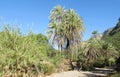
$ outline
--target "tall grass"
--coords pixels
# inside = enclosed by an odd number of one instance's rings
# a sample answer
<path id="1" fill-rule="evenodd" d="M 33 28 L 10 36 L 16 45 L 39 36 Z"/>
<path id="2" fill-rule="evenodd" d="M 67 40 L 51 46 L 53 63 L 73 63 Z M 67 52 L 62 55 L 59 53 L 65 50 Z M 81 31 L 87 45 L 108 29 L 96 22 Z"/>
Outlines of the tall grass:
<path id="1" fill-rule="evenodd" d="M 1 33 L 0 31 L 0 77 L 11 77 L 9 76 L 14 77 L 28 77 L 32 76 L 33 77 L 35 75 L 39 75 L 40 73 L 49 74 L 54 70 L 54 64 L 52 63 L 53 61 L 46 55 L 48 55 L 47 53 L 49 49 L 47 44 L 39 45 L 37 41 L 36 42 L 36 38 L 33 33 L 29 33 L 25 36 L 21 34 L 20 30 L 17 28 L 12 28 L 8 26 L 4 26 L 4 27 L 2 31 Z"/>

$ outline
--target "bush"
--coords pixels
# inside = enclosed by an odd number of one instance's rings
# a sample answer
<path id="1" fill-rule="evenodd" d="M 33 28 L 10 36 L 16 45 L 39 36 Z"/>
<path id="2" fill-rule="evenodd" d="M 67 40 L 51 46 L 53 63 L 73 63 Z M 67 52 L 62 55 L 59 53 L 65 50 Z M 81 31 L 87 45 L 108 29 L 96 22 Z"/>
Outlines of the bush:
<path id="1" fill-rule="evenodd" d="M 109 61 L 109 66 L 115 65 L 115 61 L 116 62 L 114 58 L 111 58 L 107 61 Z"/>
<path id="2" fill-rule="evenodd" d="M 53 72 L 54 72 L 54 68 L 55 68 L 53 64 L 47 61 L 44 61 L 40 63 L 40 68 L 43 74 L 49 75 L 50 74 Z"/>
<path id="3" fill-rule="evenodd" d="M 36 75 L 41 73 L 42 72 L 46 74 L 50 74 L 53 70 L 54 66 L 52 62 L 50 62 L 51 60 L 52 59 L 48 58 L 47 53 L 49 51 L 47 43 L 44 43 L 42 40 L 42 44 L 39 45 L 37 39 L 36 41 L 36 36 L 32 33 L 31 32 L 26 35 L 26 36 L 21 34 L 19 29 L 17 27 L 16 29 L 14 28 L 9 27 L 9 25 L 5 26 L 0 34 L 0 76 L 12 76 L 17 77 L 21 76 L 23 77 L 24 74 L 24 77 L 30 77 L 32 75 Z M 41 64 L 42 61 L 47 61 L 51 63 L 48 64 Z M 39 42 L 40 44 L 40 41 Z"/>

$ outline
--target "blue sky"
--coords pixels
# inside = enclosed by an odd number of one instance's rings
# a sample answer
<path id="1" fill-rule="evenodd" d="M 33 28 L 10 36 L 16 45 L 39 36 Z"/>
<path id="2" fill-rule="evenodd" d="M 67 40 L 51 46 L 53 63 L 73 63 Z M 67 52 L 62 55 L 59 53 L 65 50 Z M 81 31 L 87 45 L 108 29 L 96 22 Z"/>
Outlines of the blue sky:
<path id="1" fill-rule="evenodd" d="M 119 17 L 120 17 L 120 0 L 0 0 L 0 29 L 2 28 L 2 24 L 5 23 L 15 24 L 19 24 L 19 28 L 20 27 L 22 32 L 24 33 L 28 32 L 29 29 L 32 29 L 34 33 L 41 33 L 46 34 L 47 27 L 48 27 L 50 11 L 54 6 L 59 5 L 63 6 L 66 9 L 72 8 L 73 9 L 81 16 L 84 22 L 84 23 L 86 30 L 85 34 L 84 35 L 83 40 L 88 40 L 86 39 L 90 38 L 91 34 L 94 30 L 98 30 L 100 34 L 101 33 L 105 30 L 116 25 L 117 22 Z"/>

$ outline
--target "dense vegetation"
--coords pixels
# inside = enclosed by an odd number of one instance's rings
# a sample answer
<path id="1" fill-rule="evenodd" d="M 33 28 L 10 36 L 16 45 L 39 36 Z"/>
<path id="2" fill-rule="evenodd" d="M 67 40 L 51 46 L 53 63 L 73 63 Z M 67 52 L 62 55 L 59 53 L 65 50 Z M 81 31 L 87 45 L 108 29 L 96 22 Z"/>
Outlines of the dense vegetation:
<path id="1" fill-rule="evenodd" d="M 84 31 L 85 31 L 83 22 L 80 16 L 72 9 L 65 10 L 62 6 L 57 6 L 52 9 L 50 16 L 50 21 L 47 32 L 48 36 L 48 37 L 44 35 L 40 34 L 34 34 L 31 30 L 28 34 L 24 35 L 21 33 L 19 28 L 17 28 L 9 27 L 12 25 L 6 24 L 2 25 L 4 26 L 1 32 L 0 33 L 0 77 L 37 77 L 43 74 L 46 75 L 50 74 L 54 72 L 65 71 L 77 69 L 78 70 L 93 70 L 95 66 L 96 67 L 102 67 L 115 65 L 115 62 L 118 57 L 120 57 L 118 54 L 120 49 L 119 47 L 120 41 L 119 42 L 120 28 L 120 20 L 117 25 L 114 29 L 110 30 L 112 31 L 106 32 L 109 34 L 104 35 L 104 40 L 98 39 L 97 38 L 97 33 L 99 32 L 95 31 L 92 33 L 93 35 L 90 39 L 85 42 L 82 41 L 82 36 Z M 56 45 L 58 49 L 58 50 L 53 49 Z"/>
<path id="2" fill-rule="evenodd" d="M 60 52 L 64 50 L 65 54 L 66 52 L 67 57 L 69 60 L 72 67 L 73 67 L 72 60 L 73 61 L 77 59 L 79 50 L 81 45 L 81 41 L 82 35 L 84 31 L 84 26 L 83 22 L 81 18 L 73 9 L 69 9 L 67 10 L 60 6 L 57 6 L 53 8 L 50 15 L 50 21 L 47 33 L 48 33 L 48 36 L 53 45 L 57 44 L 56 45 L 58 46 L 58 50 L 60 50 Z M 73 69 L 75 68 L 71 68 Z"/>
<path id="3" fill-rule="evenodd" d="M 111 28 L 104 32 L 103 37 L 104 40 L 111 43 L 115 46 L 117 51 L 119 51 L 119 58 L 120 56 L 120 20 L 119 18 L 118 22 L 115 27 Z"/>
<path id="4" fill-rule="evenodd" d="M 58 63 L 56 62 L 60 61 L 59 57 L 60 56 L 54 55 L 52 55 L 53 52 L 55 54 L 56 49 L 55 51 L 48 43 L 48 41 L 47 37 L 41 34 L 37 34 L 37 35 L 30 32 L 26 35 L 22 35 L 19 29 L 17 27 L 16 29 L 14 28 L 8 27 L 11 25 L 5 25 L 2 31 L 1 33 L 0 31 L 0 76 L 4 76 L 21 77 L 28 77 L 41 74 L 41 73 L 46 74 L 50 74 L 53 70 L 54 72 L 55 64 L 56 66 L 55 62 Z"/>

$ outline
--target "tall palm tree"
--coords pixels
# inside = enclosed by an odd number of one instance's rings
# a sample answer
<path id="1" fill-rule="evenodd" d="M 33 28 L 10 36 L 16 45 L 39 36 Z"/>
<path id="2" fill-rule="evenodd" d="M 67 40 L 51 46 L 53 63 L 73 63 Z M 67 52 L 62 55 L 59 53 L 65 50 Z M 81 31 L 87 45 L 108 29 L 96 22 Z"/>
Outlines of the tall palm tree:
<path id="1" fill-rule="evenodd" d="M 83 22 L 81 18 L 80 18 L 78 14 L 77 15 L 73 9 L 70 9 L 66 11 L 65 16 L 65 21 L 66 19 L 64 28 L 65 30 L 64 29 L 64 34 L 66 37 L 66 42 L 67 40 L 66 44 L 66 48 L 70 54 L 71 55 L 71 59 L 72 57 L 77 58 L 77 56 L 78 52 L 77 52 L 80 47 L 81 43 L 80 45 L 81 41 L 81 39 L 84 31 L 85 31 Z"/>
<path id="2" fill-rule="evenodd" d="M 80 18 L 78 14 L 77 15 L 73 9 L 65 10 L 61 6 L 57 6 L 51 11 L 50 20 L 48 31 L 48 36 L 50 37 L 51 41 L 51 42 L 54 44 L 52 45 L 57 44 L 59 49 L 63 49 L 63 48 L 67 49 L 72 48 L 70 47 L 74 45 L 72 44 L 74 44 L 78 45 L 76 44 L 80 43 L 82 35 L 82 34 L 84 31 L 84 27 L 82 19 Z"/>
<path id="3" fill-rule="evenodd" d="M 67 50 L 67 54 L 71 57 L 69 57 L 71 66 L 72 66 L 72 57 L 75 57 L 73 56 L 78 57 L 76 56 L 77 54 L 78 48 L 79 48 L 83 32 L 84 32 L 84 25 L 82 20 L 79 16 L 78 13 L 77 15 L 73 9 L 65 10 L 61 6 L 57 6 L 51 11 L 50 20 L 50 21 L 47 33 L 48 33 L 48 35 L 53 45 L 57 44 L 58 45 L 58 49 L 61 51 L 64 47 L 65 50 Z"/>
<path id="4" fill-rule="evenodd" d="M 56 7 L 52 9 L 50 16 L 50 20 L 49 25 L 47 32 L 48 33 L 48 37 L 52 43 L 53 45 L 58 44 L 58 49 L 61 50 L 62 48 L 63 43 L 64 45 L 64 38 L 61 28 L 60 30 L 60 26 L 64 23 L 62 23 L 64 14 L 64 10 L 65 11 L 63 7 L 62 9 L 62 7 L 58 5 L 57 7 L 56 5 Z"/>
<path id="5" fill-rule="evenodd" d="M 64 26 L 65 30 L 64 31 L 65 36 L 66 35 L 68 43 L 71 43 L 69 45 L 75 43 L 79 43 L 81 40 L 82 35 L 85 29 L 84 30 L 84 25 L 82 20 L 79 16 L 78 13 L 77 15 L 73 9 L 70 9 L 66 11 L 65 18 L 66 22 L 65 23 L 66 26 Z M 69 46 L 66 47 L 68 48 Z"/>

